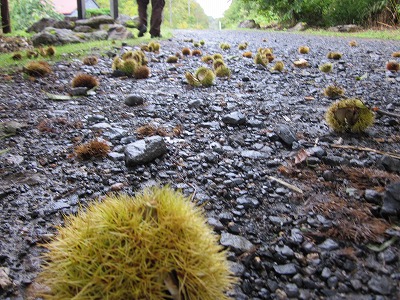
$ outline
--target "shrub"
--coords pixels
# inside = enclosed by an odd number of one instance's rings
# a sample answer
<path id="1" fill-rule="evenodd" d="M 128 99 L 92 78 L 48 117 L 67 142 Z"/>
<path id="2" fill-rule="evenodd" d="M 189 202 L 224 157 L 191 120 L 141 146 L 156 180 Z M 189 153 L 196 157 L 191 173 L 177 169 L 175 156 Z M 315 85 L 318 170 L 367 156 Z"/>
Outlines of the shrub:
<path id="1" fill-rule="evenodd" d="M 58 235 L 45 247 L 49 250 L 44 254 L 47 261 L 38 280 L 49 288 L 44 299 L 108 299 L 112 300 L 129 299 L 178 299 L 225 300 L 229 298 L 223 293 L 232 287 L 234 280 L 230 273 L 225 251 L 217 243 L 217 239 L 208 225 L 200 209 L 194 206 L 188 198 L 168 187 L 154 187 L 145 190 L 133 198 L 126 195 L 107 196 L 102 203 L 94 202 L 85 211 L 81 210 L 79 214 L 66 217 L 65 226 L 58 228 Z"/>

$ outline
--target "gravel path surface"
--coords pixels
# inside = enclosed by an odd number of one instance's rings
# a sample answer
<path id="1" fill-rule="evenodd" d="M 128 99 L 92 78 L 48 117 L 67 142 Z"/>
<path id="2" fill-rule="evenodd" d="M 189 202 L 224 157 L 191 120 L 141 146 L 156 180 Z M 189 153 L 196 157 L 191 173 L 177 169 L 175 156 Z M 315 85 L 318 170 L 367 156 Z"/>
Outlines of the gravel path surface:
<path id="1" fill-rule="evenodd" d="M 146 53 L 151 71 L 150 78 L 141 80 L 112 76 L 112 56 L 131 49 L 117 41 L 114 53 L 103 53 L 101 49 L 93 50 L 99 58 L 98 65 L 88 66 L 76 59 L 52 64 L 53 73 L 46 77 L 30 80 L 21 73 L 1 75 L 0 126 L 0 299 L 35 299 L 33 295 L 38 286 L 34 281 L 40 269 L 41 244 L 55 234 L 55 226 L 63 223 L 63 214 L 76 213 L 79 207 L 98 200 L 107 193 L 116 191 L 130 194 L 155 183 L 168 184 L 195 198 L 204 207 L 209 223 L 221 237 L 220 243 L 228 248 L 233 272 L 241 279 L 230 295 L 235 299 L 400 299 L 399 225 L 400 201 L 400 141 L 399 122 L 400 106 L 400 73 L 386 71 L 386 61 L 400 59 L 391 57 L 392 53 L 400 50 L 400 41 L 356 39 L 357 47 L 351 47 L 347 38 L 320 37 L 300 34 L 257 31 L 175 31 L 172 39 L 161 42 L 160 53 Z M 370 107 L 376 107 L 395 115 L 377 113 L 374 125 L 361 134 L 337 134 L 327 126 L 323 115 L 334 101 L 323 95 L 323 90 L 333 83 L 345 89 L 345 97 L 357 97 Z M 166 58 L 186 47 L 195 49 L 193 42 L 205 41 L 199 48 L 204 54 L 221 53 L 232 74 L 230 78 L 216 78 L 214 86 L 194 88 L 186 83 L 185 74 L 205 65 L 198 56 L 183 57 L 175 64 L 166 63 Z M 167 147 L 166 153 L 146 163 L 127 167 L 127 145 L 142 139 L 135 130 L 148 123 L 157 129 Z M 72 77 L 81 71 L 97 76 L 101 84 L 93 95 L 58 101 L 49 99 L 45 93 L 68 94 Z M 81 160 L 74 155 L 74 147 L 99 137 L 109 142 L 111 151 L 105 159 Z M 260 47 L 272 47 L 276 59 L 265 67 L 256 65 L 253 60 L 242 56 L 245 51 L 255 54 Z M 286 63 L 283 73 L 269 70 L 278 59 Z M 296 68 L 292 63 L 302 58 L 308 60 L 309 68 Z M 332 73 L 322 73 L 318 67 L 327 62 L 333 63 Z M 332 50 L 344 54 L 340 60 L 329 60 L 327 55 Z M 298 46 L 310 47 L 310 54 L 298 54 Z M 231 44 L 231 49 L 221 50 L 218 46 L 223 42 Z M 246 50 L 238 50 L 238 43 L 248 42 Z M 145 101 L 143 105 L 133 105 L 137 99 Z"/>

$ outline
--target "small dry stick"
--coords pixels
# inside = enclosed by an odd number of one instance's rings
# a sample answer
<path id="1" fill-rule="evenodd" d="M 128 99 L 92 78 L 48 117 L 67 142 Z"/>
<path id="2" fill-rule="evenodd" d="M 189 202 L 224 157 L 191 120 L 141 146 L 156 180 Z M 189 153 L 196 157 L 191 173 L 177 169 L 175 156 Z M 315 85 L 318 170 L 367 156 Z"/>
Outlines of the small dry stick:
<path id="1" fill-rule="evenodd" d="M 400 115 L 395 113 L 390 112 L 382 110 L 377 110 L 376 113 L 383 115 L 385 115 L 393 117 L 400 118 Z"/>
<path id="2" fill-rule="evenodd" d="M 372 152 L 384 155 L 391 156 L 389 157 L 400 159 L 400 155 L 393 153 L 386 152 L 371 148 L 364 147 L 360 147 L 348 145 L 343 145 L 331 144 L 331 147 L 338 148 L 348 149 L 362 151 Z"/>
<path id="3" fill-rule="evenodd" d="M 275 177 L 271 176 L 266 176 L 271 180 L 273 180 L 294 191 L 300 194 L 303 194 L 303 191 L 295 186 L 284 181 Z"/>

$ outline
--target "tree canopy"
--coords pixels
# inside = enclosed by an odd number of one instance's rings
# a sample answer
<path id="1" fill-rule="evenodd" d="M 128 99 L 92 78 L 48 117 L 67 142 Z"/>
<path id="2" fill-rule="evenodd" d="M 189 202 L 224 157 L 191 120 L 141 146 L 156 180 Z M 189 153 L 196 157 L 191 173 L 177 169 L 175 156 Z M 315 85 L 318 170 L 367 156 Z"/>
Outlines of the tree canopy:
<path id="1" fill-rule="evenodd" d="M 234 21 L 237 22 L 247 18 L 260 19 L 263 21 L 274 20 L 278 18 L 280 22 L 288 25 L 292 25 L 301 21 L 313 26 L 330 26 L 342 24 L 353 24 L 364 25 L 378 19 L 382 14 L 386 14 L 382 22 L 392 23 L 388 25 L 398 24 L 400 9 L 400 0 L 232 0 L 232 4 L 224 16 L 226 23 Z"/>

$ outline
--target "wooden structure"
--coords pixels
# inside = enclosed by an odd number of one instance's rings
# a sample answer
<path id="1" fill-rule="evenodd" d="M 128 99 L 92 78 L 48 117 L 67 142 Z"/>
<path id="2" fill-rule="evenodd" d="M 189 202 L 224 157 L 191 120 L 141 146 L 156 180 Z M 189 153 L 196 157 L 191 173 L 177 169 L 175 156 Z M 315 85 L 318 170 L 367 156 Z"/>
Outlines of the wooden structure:
<path id="1" fill-rule="evenodd" d="M 11 27 L 9 11 L 8 0 L 1 0 L 1 25 L 2 33 L 10 33 L 11 31 Z"/>

